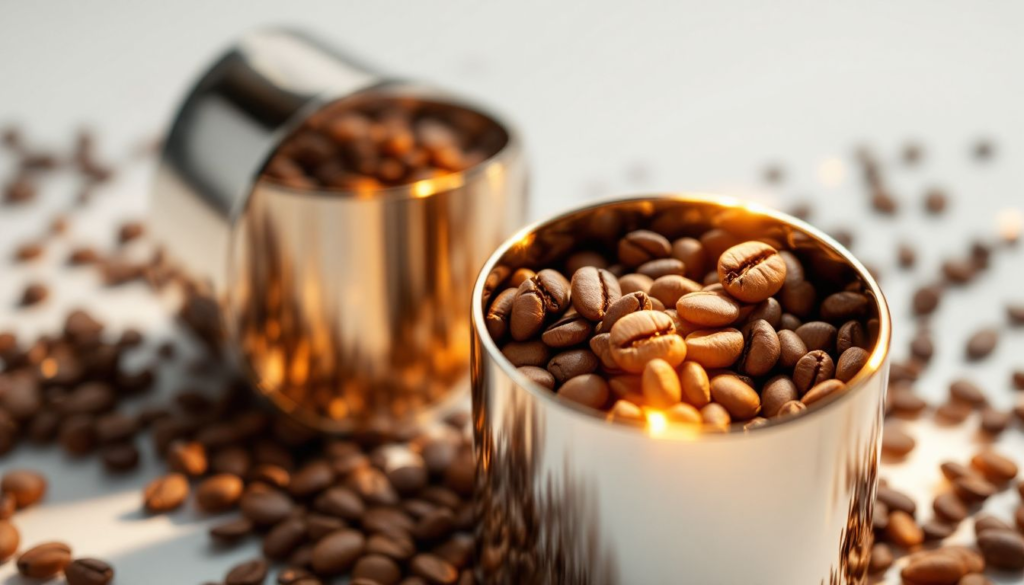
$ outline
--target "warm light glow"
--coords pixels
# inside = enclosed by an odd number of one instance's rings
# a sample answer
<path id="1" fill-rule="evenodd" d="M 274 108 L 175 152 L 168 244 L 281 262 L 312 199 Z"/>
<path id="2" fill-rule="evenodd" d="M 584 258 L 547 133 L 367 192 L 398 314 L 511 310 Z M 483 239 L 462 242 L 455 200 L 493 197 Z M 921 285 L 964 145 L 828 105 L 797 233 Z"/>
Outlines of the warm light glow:
<path id="1" fill-rule="evenodd" d="M 668 425 L 664 413 L 656 410 L 648 410 L 645 411 L 649 431 L 651 435 L 658 435 L 663 434 L 666 430 Z"/>
<path id="2" fill-rule="evenodd" d="M 1008 208 L 1000 211 L 997 215 L 997 228 L 1001 238 L 1008 242 L 1015 242 L 1019 239 L 1021 231 L 1024 226 L 1024 211 L 1014 208 Z"/>
<path id="3" fill-rule="evenodd" d="M 413 184 L 412 190 L 415 197 L 421 198 L 430 196 L 436 191 L 434 182 L 430 180 L 424 180 Z"/>
<path id="4" fill-rule="evenodd" d="M 55 359 L 51 357 L 49 358 L 45 358 L 40 364 L 40 371 L 44 378 L 52 378 L 57 372 L 58 367 Z"/>
<path id="5" fill-rule="evenodd" d="M 845 166 L 842 160 L 836 157 L 831 157 L 823 160 L 819 165 L 818 170 L 818 176 L 819 180 L 823 186 L 831 188 L 841 185 L 845 177 Z"/>

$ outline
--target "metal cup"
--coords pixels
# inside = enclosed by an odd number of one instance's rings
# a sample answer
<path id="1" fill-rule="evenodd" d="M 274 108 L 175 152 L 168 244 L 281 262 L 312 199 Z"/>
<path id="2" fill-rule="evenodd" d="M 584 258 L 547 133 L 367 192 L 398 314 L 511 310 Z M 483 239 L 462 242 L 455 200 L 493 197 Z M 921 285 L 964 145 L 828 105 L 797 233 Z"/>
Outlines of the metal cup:
<path id="1" fill-rule="evenodd" d="M 174 257 L 218 306 L 227 342 L 258 389 L 276 405 L 305 424 L 325 431 L 344 433 L 367 427 L 381 429 L 401 419 L 434 415 L 468 386 L 470 292 L 473 279 L 489 252 L 522 223 L 525 213 L 526 168 L 516 131 L 484 109 L 432 87 L 384 77 L 304 34 L 270 29 L 245 36 L 202 76 L 178 112 L 165 146 L 154 189 L 152 216 L 155 230 Z M 504 146 L 489 158 L 465 170 L 396 187 L 367 190 L 294 188 L 261 179 L 261 170 L 288 135 L 329 106 L 376 99 L 412 100 L 455 109 L 495 125 L 505 134 Z"/>
<path id="2" fill-rule="evenodd" d="M 525 228 L 501 246 L 487 262 L 475 286 L 473 308 L 473 415 L 477 454 L 477 579 L 486 583 L 632 584 L 853 584 L 866 582 L 868 556 L 872 543 L 872 516 L 888 368 L 890 321 L 886 302 L 872 276 L 851 254 L 826 235 L 790 216 L 735 200 L 700 195 L 659 195 L 594 204 Z M 726 433 L 672 427 L 631 425 L 607 421 L 602 413 L 560 400 L 551 392 L 532 383 L 505 359 L 485 327 L 485 304 L 507 274 L 519 267 L 553 266 L 575 250 L 611 249 L 624 232 L 646 227 L 677 237 L 719 228 L 745 239 L 768 238 L 786 243 L 816 275 L 834 279 L 859 278 L 871 298 L 878 321 L 878 340 L 864 369 L 849 382 L 846 391 L 823 400 L 802 416 L 746 431 L 736 424 Z"/>

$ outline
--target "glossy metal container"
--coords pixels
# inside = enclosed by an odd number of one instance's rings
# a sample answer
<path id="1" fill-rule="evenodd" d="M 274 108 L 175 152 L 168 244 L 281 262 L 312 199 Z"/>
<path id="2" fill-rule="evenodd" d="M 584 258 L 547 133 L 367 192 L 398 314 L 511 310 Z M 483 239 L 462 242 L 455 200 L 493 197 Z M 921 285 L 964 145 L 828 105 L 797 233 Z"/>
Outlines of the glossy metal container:
<path id="1" fill-rule="evenodd" d="M 595 204 L 526 228 L 499 248 L 487 263 L 473 290 L 473 409 L 478 468 L 478 578 L 485 583 L 772 585 L 860 584 L 866 580 L 888 364 L 890 321 L 884 297 L 866 269 L 831 238 L 790 216 L 717 196 L 660 195 Z M 628 231 L 648 226 L 676 236 L 697 234 L 716 226 L 746 239 L 765 236 L 786 242 L 817 275 L 858 276 L 874 300 L 879 324 L 878 341 L 865 368 L 849 382 L 847 391 L 823 401 L 798 418 L 746 431 L 736 424 L 727 434 L 611 423 L 599 412 L 560 401 L 552 392 L 532 384 L 505 359 L 487 333 L 484 320 L 486 299 L 504 276 L 516 268 L 550 265 L 577 249 L 606 246 Z"/>
<path id="2" fill-rule="evenodd" d="M 267 29 L 245 36 L 206 72 L 183 103 L 168 137 L 154 187 L 152 223 L 173 257 L 219 307 L 228 343 L 257 387 L 281 409 L 316 429 L 345 433 L 365 427 L 381 430 L 398 420 L 432 414 L 468 387 L 469 306 L 472 281 L 489 253 L 524 220 L 526 200 L 525 162 L 516 132 L 488 112 L 453 95 L 422 85 L 385 78 L 302 33 Z M 504 131 L 504 146 L 493 156 L 466 170 L 401 186 L 367 191 L 296 189 L 261 179 L 261 170 L 286 137 L 326 106 L 379 98 L 421 101 L 466 110 Z"/>

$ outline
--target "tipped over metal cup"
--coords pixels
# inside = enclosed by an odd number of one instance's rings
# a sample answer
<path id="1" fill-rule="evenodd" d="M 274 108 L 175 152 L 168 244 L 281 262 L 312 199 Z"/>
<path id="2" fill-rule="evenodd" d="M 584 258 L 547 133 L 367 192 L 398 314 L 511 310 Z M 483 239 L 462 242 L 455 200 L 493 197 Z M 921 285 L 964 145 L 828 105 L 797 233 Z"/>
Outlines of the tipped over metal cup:
<path id="1" fill-rule="evenodd" d="M 477 580 L 483 583 L 642 584 L 857 584 L 866 583 L 886 386 L 891 325 L 886 302 L 872 276 L 849 252 L 827 236 L 793 217 L 724 197 L 682 194 L 644 196 L 586 206 L 525 228 L 500 246 L 481 271 L 473 295 L 473 416 L 477 462 Z M 737 423 L 722 433 L 699 427 L 678 429 L 608 421 L 605 413 L 564 400 L 518 371 L 487 332 L 487 301 L 518 268 L 538 269 L 560 265 L 572 252 L 613 249 L 621 236 L 636 229 L 652 229 L 672 239 L 719 228 L 743 241 L 764 238 L 785 244 L 817 276 L 841 282 L 859 280 L 878 321 L 877 341 L 863 369 L 848 381 L 846 390 L 818 401 L 801 415 L 747 430 Z"/>
<path id="2" fill-rule="evenodd" d="M 484 109 L 439 89 L 382 76 L 303 33 L 270 29 L 245 36 L 204 74 L 180 108 L 168 137 L 154 186 L 152 223 L 171 254 L 218 308 L 225 339 L 256 387 L 279 408 L 311 427 L 340 434 L 366 428 L 385 430 L 397 421 L 434 415 L 468 387 L 470 294 L 473 280 L 490 251 L 524 221 L 526 201 L 526 167 L 516 131 Z M 272 180 L 264 170 L 288 138 L 331 108 L 389 99 L 444 109 L 483 125 L 490 125 L 501 139 L 493 151 L 459 171 L 422 177 L 397 186 L 371 186 L 340 183 L 327 187 Z"/>

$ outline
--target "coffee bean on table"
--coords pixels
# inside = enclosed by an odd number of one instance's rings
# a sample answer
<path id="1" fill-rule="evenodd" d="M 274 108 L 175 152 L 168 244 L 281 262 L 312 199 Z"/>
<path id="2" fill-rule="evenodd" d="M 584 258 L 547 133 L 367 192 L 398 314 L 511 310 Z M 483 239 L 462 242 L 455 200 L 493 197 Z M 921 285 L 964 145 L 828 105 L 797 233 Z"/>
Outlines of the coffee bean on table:
<path id="1" fill-rule="evenodd" d="M 773 295 L 781 289 L 786 277 L 786 265 L 782 258 L 774 248 L 761 242 L 752 241 L 734 246 L 725 251 L 719 259 L 718 268 L 719 279 L 729 294 L 742 302 L 757 303 Z"/>
<path id="2" fill-rule="evenodd" d="M 911 548 L 920 544 L 924 541 L 924 534 L 911 515 L 901 510 L 895 510 L 890 513 L 888 527 L 886 531 L 886 535 L 891 542 L 902 548 Z"/>
<path id="3" fill-rule="evenodd" d="M 353 529 L 342 529 L 328 535 L 321 539 L 313 548 L 312 567 L 316 574 L 322 576 L 330 576 L 339 575 L 350 569 L 365 550 L 366 543 L 364 535 Z"/>
<path id="4" fill-rule="evenodd" d="M 872 548 L 870 555 L 870 560 L 868 570 L 869 574 L 877 574 L 885 571 L 891 567 L 894 561 L 894 556 L 890 547 L 883 543 L 875 543 Z"/>
<path id="5" fill-rule="evenodd" d="M 939 286 L 924 286 L 916 290 L 913 296 L 912 303 L 915 315 L 927 315 L 933 313 L 937 308 L 941 300 L 942 290 Z"/>
<path id="6" fill-rule="evenodd" d="M 198 477 L 206 473 L 208 466 L 206 451 L 203 445 L 197 442 L 176 442 L 171 445 L 167 455 L 168 465 L 172 470 L 190 477 Z"/>
<path id="7" fill-rule="evenodd" d="M 223 543 L 233 543 L 253 533 L 254 529 L 254 524 L 246 518 L 237 518 L 212 526 L 209 530 L 210 536 L 216 540 Z"/>
<path id="8" fill-rule="evenodd" d="M 977 543 L 987 564 L 995 568 L 1013 571 L 1024 569 L 1024 537 L 1015 531 L 1004 529 L 994 529 L 978 534 Z"/>
<path id="9" fill-rule="evenodd" d="M 0 491 L 12 497 L 17 508 L 25 508 L 38 502 L 44 497 L 47 490 L 47 481 L 43 475 L 33 470 L 21 469 L 16 469 L 5 472 L 0 480 Z"/>
<path id="10" fill-rule="evenodd" d="M 5 519 L 0 521 L 0 564 L 4 563 L 16 553 L 20 545 L 20 534 L 17 528 L 9 521 Z"/>
<path id="11" fill-rule="evenodd" d="M 992 483 L 980 477 L 969 475 L 953 480 L 953 488 L 958 497 L 968 503 L 978 503 L 983 501 L 995 494 L 998 490 Z"/>
<path id="12" fill-rule="evenodd" d="M 940 550 L 933 551 L 925 551 L 913 554 L 899 574 L 906 583 L 916 583 L 932 585 L 948 584 L 955 585 L 968 573 L 968 568 L 961 559 L 956 556 L 944 553 Z"/>
<path id="13" fill-rule="evenodd" d="M 435 555 L 425 553 L 416 555 L 411 562 L 410 567 L 413 574 L 424 579 L 429 583 L 433 585 L 450 585 L 456 583 L 458 576 L 458 572 L 452 565 Z"/>
<path id="14" fill-rule="evenodd" d="M 65 567 L 64 572 L 68 585 L 106 585 L 112 581 L 114 577 L 114 570 L 109 564 L 101 560 L 92 558 L 82 558 L 73 561 Z"/>
<path id="15" fill-rule="evenodd" d="M 979 452 L 971 460 L 972 467 L 981 473 L 985 478 L 994 483 L 1000 484 L 1005 483 L 1015 478 L 1018 473 L 1018 467 L 1014 461 L 990 449 Z"/>
<path id="16" fill-rule="evenodd" d="M 966 519 L 969 513 L 965 504 L 952 492 L 946 492 L 936 496 L 933 502 L 933 509 L 936 514 L 943 519 L 954 523 L 958 523 Z"/>
<path id="17" fill-rule="evenodd" d="M 949 387 L 949 390 L 951 399 L 960 402 L 975 406 L 980 406 L 986 404 L 987 400 L 984 391 L 978 386 L 968 380 L 963 379 L 953 380 Z"/>
<path id="18" fill-rule="evenodd" d="M 46 285 L 39 283 L 29 283 L 23 290 L 20 302 L 21 306 L 27 307 L 36 305 L 46 300 L 49 296 L 49 289 Z"/>
<path id="19" fill-rule="evenodd" d="M 233 474 L 222 473 L 211 476 L 199 483 L 196 492 L 196 502 L 203 511 L 211 513 L 220 512 L 234 507 L 241 497 L 244 487 L 242 480 Z"/>
<path id="20" fill-rule="evenodd" d="M 904 457 L 910 453 L 916 445 L 916 440 L 901 427 L 892 423 L 888 423 L 884 426 L 882 438 L 882 449 L 884 454 L 894 457 Z"/>
<path id="21" fill-rule="evenodd" d="M 366 579 L 374 583 L 381 585 L 394 585 L 398 583 L 402 576 L 402 570 L 395 561 L 386 556 L 378 554 L 369 554 L 359 559 L 352 570 L 352 579 Z"/>
<path id="22" fill-rule="evenodd" d="M 22 553 L 18 558 L 16 563 L 18 572 L 24 577 L 35 579 L 48 579 L 60 574 L 71 561 L 71 550 L 69 546 L 60 542 L 47 542 L 35 546 Z"/>
<path id="23" fill-rule="evenodd" d="M 233 567 L 227 574 L 225 578 L 225 585 L 262 585 L 266 579 L 268 568 L 266 561 L 259 559 L 253 559 L 239 564 Z"/>
<path id="24" fill-rule="evenodd" d="M 152 513 L 161 513 L 171 511 L 181 506 L 189 494 L 189 486 L 187 478 L 179 473 L 171 473 L 150 481 L 143 491 L 143 503 L 146 510 Z"/>
<path id="25" fill-rule="evenodd" d="M 966 355 L 969 360 L 980 360 L 990 355 L 995 349 L 998 343 L 999 337 L 998 329 L 984 328 L 971 335 L 966 346 Z"/>

